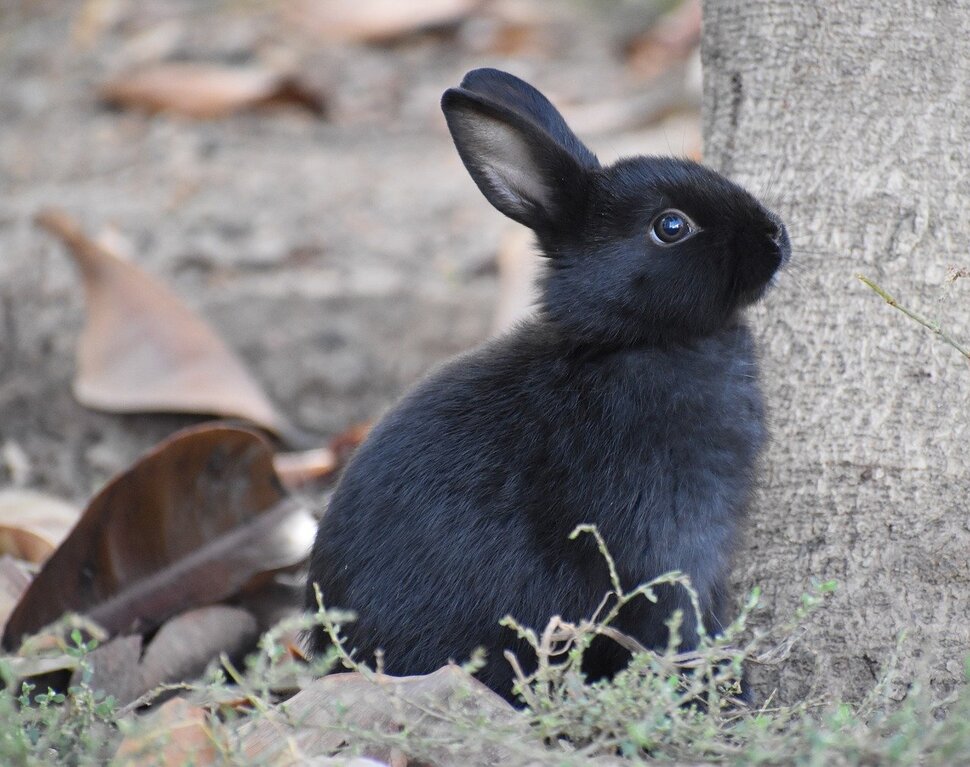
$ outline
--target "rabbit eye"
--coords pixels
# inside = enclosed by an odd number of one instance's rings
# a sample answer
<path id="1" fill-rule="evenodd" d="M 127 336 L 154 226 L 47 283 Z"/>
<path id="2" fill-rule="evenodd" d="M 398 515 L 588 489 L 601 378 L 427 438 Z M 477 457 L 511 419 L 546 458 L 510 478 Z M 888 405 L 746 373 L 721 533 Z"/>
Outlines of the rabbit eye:
<path id="1" fill-rule="evenodd" d="M 696 230 L 686 215 L 677 210 L 672 209 L 662 212 L 654 221 L 651 228 L 651 237 L 658 245 L 669 245 L 684 240 Z"/>

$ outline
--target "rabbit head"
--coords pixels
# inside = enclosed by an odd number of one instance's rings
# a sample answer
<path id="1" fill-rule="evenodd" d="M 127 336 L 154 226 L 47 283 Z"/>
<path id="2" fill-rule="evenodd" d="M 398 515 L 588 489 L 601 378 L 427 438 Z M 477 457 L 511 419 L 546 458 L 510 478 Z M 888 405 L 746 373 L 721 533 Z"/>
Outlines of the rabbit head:
<path id="1" fill-rule="evenodd" d="M 604 168 L 569 128 L 560 114 L 542 94 L 519 78 L 494 69 L 479 69 L 468 73 L 458 88 L 446 90 L 441 104 L 460 157 L 487 200 L 502 213 L 532 229 L 549 264 L 542 281 L 541 309 L 545 318 L 578 343 L 616 347 L 690 340 L 713 333 L 731 322 L 739 309 L 760 298 L 791 251 L 783 222 L 745 190 L 714 171 L 689 160 L 643 156 L 624 159 Z"/>

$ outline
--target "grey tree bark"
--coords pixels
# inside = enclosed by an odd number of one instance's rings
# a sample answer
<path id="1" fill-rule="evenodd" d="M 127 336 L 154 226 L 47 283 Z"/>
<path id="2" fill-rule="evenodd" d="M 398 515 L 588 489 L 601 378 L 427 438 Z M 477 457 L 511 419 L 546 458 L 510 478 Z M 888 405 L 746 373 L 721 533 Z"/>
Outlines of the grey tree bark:
<path id="1" fill-rule="evenodd" d="M 906 631 L 899 662 L 903 681 L 919 674 L 944 689 L 962 676 L 970 638 L 970 366 L 957 352 L 886 304 L 854 278 L 860 272 L 877 281 L 903 303 L 946 320 L 952 334 L 970 343 L 970 278 L 943 288 L 948 265 L 970 266 L 970 6 L 966 1 L 802 2 L 798 0 L 704 0 L 704 124 L 706 160 L 773 204 L 789 223 L 795 257 L 787 278 L 752 318 L 760 337 L 773 436 L 744 548 L 735 567 L 740 587 L 761 584 L 770 613 L 788 615 L 812 579 L 838 579 L 839 593 L 810 629 L 810 647 L 761 686 L 777 685 L 783 699 L 801 696 L 817 662 L 825 690 L 852 698 L 871 686 L 890 660 L 899 631 Z"/>

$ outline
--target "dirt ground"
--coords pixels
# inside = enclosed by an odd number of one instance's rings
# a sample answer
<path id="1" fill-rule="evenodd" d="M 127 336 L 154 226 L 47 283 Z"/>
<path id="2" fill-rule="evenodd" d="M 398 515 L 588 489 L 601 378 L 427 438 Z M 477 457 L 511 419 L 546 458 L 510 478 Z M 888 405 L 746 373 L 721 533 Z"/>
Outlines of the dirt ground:
<path id="1" fill-rule="evenodd" d="M 80 501 L 150 445 L 196 417 L 100 414 L 79 406 L 71 396 L 75 344 L 83 318 L 83 296 L 77 272 L 61 246 L 32 222 L 37 210 L 55 205 L 69 212 L 93 235 L 110 228 L 125 241 L 132 260 L 165 281 L 223 335 L 285 414 L 323 441 L 356 422 L 375 417 L 430 366 L 488 336 L 498 292 L 497 248 L 511 225 L 485 203 L 458 160 L 437 104 L 441 94 L 469 69 L 485 65 L 504 67 L 536 83 L 578 120 L 583 134 L 603 156 L 632 151 L 697 151 L 696 117 L 688 113 L 659 126 L 599 120 L 590 103 L 621 104 L 640 95 L 644 78 L 630 69 L 625 45 L 648 26 L 657 11 L 648 3 L 490 3 L 453 25 L 380 44 L 326 41 L 277 4 L 215 2 L 5 1 L 0 41 L 0 484 L 26 485 Z M 153 62 L 178 60 L 259 64 L 292 70 L 326 99 L 325 118 L 291 106 L 205 120 L 110 109 L 97 98 L 104 81 Z M 687 91 L 677 96 L 689 107 L 696 97 Z"/>

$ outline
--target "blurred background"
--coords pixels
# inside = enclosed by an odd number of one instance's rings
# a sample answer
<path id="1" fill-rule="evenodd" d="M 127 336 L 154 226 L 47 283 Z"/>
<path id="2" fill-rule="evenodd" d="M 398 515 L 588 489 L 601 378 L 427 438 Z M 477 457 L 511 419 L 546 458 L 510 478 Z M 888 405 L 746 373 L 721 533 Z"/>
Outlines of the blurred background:
<path id="1" fill-rule="evenodd" d="M 322 444 L 356 424 L 376 418 L 405 388 L 437 362 L 482 341 L 528 309 L 535 262 L 528 236 L 489 206 L 460 165 L 438 105 L 441 94 L 475 66 L 506 68 L 544 91 L 602 160 L 639 152 L 699 157 L 699 4 L 637 0 L 298 0 L 273 2 L 188 0 L 1 0 L 0 21 L 0 485 L 29 486 L 79 501 L 173 429 L 199 421 L 194 415 L 105 414 L 81 407 L 72 394 L 76 346 L 85 315 L 80 275 L 61 244 L 33 222 L 38 211 L 55 206 L 159 280 L 206 320 L 240 357 L 277 408 Z"/>

